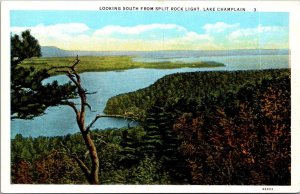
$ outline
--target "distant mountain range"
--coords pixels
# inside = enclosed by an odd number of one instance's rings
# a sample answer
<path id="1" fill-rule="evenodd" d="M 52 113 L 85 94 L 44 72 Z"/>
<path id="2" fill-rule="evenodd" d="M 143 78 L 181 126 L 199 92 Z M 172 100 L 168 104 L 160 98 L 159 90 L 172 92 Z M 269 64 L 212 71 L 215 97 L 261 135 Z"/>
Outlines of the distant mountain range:
<path id="1" fill-rule="evenodd" d="M 288 55 L 290 50 L 286 49 L 256 49 L 234 50 L 227 50 L 205 51 L 201 50 L 197 51 L 193 50 L 187 51 L 186 50 L 182 51 L 77 51 L 65 50 L 52 46 L 41 46 L 42 57 L 67 57 L 79 55 L 80 56 L 134 56 L 154 58 L 178 58 L 187 57 L 194 56 L 192 57 L 211 56 L 229 56 L 252 55 Z"/>
<path id="2" fill-rule="evenodd" d="M 124 55 L 128 56 L 135 55 L 140 52 L 136 51 L 81 51 L 65 50 L 52 46 L 43 46 L 41 47 L 42 57 L 67 57 L 79 55 L 80 56 L 115 56 Z"/>

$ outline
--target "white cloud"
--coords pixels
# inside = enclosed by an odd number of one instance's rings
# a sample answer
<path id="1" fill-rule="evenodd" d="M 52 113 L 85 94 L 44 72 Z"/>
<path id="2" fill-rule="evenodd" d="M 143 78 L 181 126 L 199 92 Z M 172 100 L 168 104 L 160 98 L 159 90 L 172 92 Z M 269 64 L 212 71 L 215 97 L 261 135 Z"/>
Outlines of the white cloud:
<path id="1" fill-rule="evenodd" d="M 100 29 L 96 30 L 92 37 L 102 43 L 99 49 L 106 49 L 102 46 L 106 45 L 112 50 L 112 48 L 119 50 L 123 47 L 132 50 L 169 50 L 192 49 L 210 49 L 210 46 L 213 39 L 209 34 L 200 34 L 193 31 L 189 31 L 185 28 L 181 26 L 174 24 L 147 24 L 149 25 L 126 26 L 106 26 Z M 106 43 L 110 42 L 111 44 Z"/>
<path id="2" fill-rule="evenodd" d="M 71 35 L 84 33 L 90 29 L 86 24 L 78 23 L 69 23 L 67 24 L 61 24 L 51 25 L 45 26 L 44 24 L 40 24 L 36 26 L 30 27 L 13 27 L 11 28 L 11 32 L 15 33 L 19 33 L 27 29 L 30 29 L 32 33 L 37 34 L 45 34 L 50 35 L 54 34 L 55 35 L 66 34 Z"/>
<path id="3" fill-rule="evenodd" d="M 99 36 L 107 36 L 115 34 L 116 34 L 136 35 L 150 31 L 157 30 L 171 30 L 183 32 L 184 32 L 188 31 L 183 27 L 173 24 L 149 24 L 147 25 L 138 25 L 130 27 L 128 26 L 122 26 L 112 25 L 106 26 L 100 29 L 95 31 L 94 35 Z"/>
<path id="4" fill-rule="evenodd" d="M 205 24 L 203 27 L 203 28 L 206 32 L 206 33 L 210 34 L 211 33 L 219 33 L 234 29 L 238 28 L 240 25 L 239 23 L 233 24 L 229 24 L 222 22 L 216 22 L 218 23 L 210 24 Z"/>
<path id="5" fill-rule="evenodd" d="M 250 28 L 240 29 L 234 31 L 229 34 L 229 38 L 232 39 L 246 38 L 253 37 L 257 37 L 258 39 L 259 34 L 277 33 L 282 33 L 286 30 L 282 27 L 274 26 L 263 26 L 259 24 L 258 26 L 254 28 Z"/>
<path id="6" fill-rule="evenodd" d="M 287 48 L 288 42 L 288 30 L 277 26 L 264 26 L 260 25 L 255 28 L 240 28 L 240 24 L 229 24 L 222 22 L 218 22 L 213 24 L 207 24 L 201 27 L 205 31 L 201 33 L 195 31 L 191 31 L 182 26 L 174 24 L 153 24 L 130 26 L 121 26 L 113 25 L 105 26 L 99 29 L 90 29 L 86 24 L 80 23 L 74 23 L 50 25 L 46 25 L 40 24 L 36 26 L 20 27 L 12 27 L 10 32 L 18 34 L 26 29 L 30 29 L 34 37 L 37 38 L 42 46 L 56 46 L 62 49 L 73 50 L 108 50 L 112 51 L 123 50 L 198 50 L 227 49 L 257 48 L 259 46 L 271 47 L 271 45 L 276 45 L 276 48 Z M 260 39 L 260 43 L 258 43 L 258 36 Z"/>
<path id="7" fill-rule="evenodd" d="M 207 34 L 199 34 L 195 32 L 189 32 L 185 34 L 187 35 L 182 38 L 192 41 L 199 40 L 213 40 L 213 37 L 211 35 Z"/>
<path id="8" fill-rule="evenodd" d="M 283 27 L 275 26 L 263 26 L 259 24 L 257 28 L 257 30 L 259 33 L 270 32 L 279 32 L 284 30 L 284 29 Z"/>

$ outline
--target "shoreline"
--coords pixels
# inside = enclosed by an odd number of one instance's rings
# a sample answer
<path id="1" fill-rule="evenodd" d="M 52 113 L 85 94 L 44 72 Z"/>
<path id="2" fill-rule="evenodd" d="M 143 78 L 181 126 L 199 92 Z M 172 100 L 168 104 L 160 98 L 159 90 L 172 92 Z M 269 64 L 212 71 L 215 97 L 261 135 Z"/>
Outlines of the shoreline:
<path id="1" fill-rule="evenodd" d="M 133 56 L 85 56 L 80 58 L 81 62 L 78 66 L 77 70 L 79 73 L 88 72 L 96 72 L 117 71 L 121 71 L 125 70 L 141 68 L 158 69 L 164 69 L 187 68 L 207 68 L 224 67 L 226 66 L 222 63 L 211 61 L 201 61 L 188 63 L 182 62 L 138 62 L 133 60 Z M 25 63 L 20 64 L 24 67 L 35 67 L 36 70 L 47 69 L 55 67 L 66 66 L 71 64 L 75 57 L 49 57 L 45 58 L 41 57 L 42 58 L 32 58 L 23 62 Z M 53 70 L 49 72 L 51 76 L 55 75 L 59 75 L 63 73 L 56 72 Z"/>

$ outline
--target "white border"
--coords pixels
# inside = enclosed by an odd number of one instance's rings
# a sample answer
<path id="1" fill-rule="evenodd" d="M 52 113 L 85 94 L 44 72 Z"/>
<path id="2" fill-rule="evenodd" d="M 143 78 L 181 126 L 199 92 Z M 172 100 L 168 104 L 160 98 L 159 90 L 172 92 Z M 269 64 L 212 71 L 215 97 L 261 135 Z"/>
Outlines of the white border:
<path id="1" fill-rule="evenodd" d="M 298 173 L 300 173 L 300 160 L 299 155 L 300 149 L 300 130 L 300 114 L 299 110 L 300 106 L 299 102 L 300 92 L 300 82 L 299 78 L 300 72 L 300 54 L 299 50 L 300 38 L 300 1 L 248 1 L 241 2 L 233 1 L 206 1 L 202 2 L 198 1 L 121 1 L 116 2 L 108 1 L 11 1 L 2 1 L 1 4 L 1 193 L 88 193 L 136 193 L 140 192 L 145 193 L 152 193 L 156 192 L 165 193 L 202 193 L 200 192 L 211 193 L 219 192 L 226 193 L 269 193 L 291 193 L 300 192 L 300 181 Z M 290 42 L 291 58 L 292 80 L 292 177 L 291 186 L 168 186 L 116 185 L 112 186 L 104 185 L 95 186 L 85 185 L 14 185 L 10 184 L 10 97 L 10 69 L 9 65 L 10 61 L 10 50 L 9 46 L 10 42 L 10 10 L 98 10 L 98 6 L 168 6 L 193 7 L 197 6 L 202 7 L 245 7 L 247 11 L 251 11 L 255 8 L 261 12 L 290 12 Z M 261 188 L 274 188 L 270 191 L 265 191 Z"/>

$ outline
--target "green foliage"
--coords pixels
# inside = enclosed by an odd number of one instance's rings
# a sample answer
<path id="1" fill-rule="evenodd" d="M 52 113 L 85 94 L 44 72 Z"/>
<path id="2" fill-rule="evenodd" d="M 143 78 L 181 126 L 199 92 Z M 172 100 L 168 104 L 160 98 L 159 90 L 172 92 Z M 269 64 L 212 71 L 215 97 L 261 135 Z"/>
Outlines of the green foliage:
<path id="1" fill-rule="evenodd" d="M 183 156 L 179 152 L 179 141 L 177 136 L 174 132 L 172 128 L 173 123 L 175 118 L 175 114 L 173 112 L 174 109 L 170 109 L 162 106 L 162 102 L 157 101 L 154 106 L 147 110 L 146 119 L 142 123 L 146 133 L 143 139 L 142 152 L 148 155 L 153 155 L 156 159 L 156 160 L 161 162 L 161 166 L 162 170 L 166 172 L 170 175 L 170 179 L 173 184 L 181 183 L 182 185 L 188 178 L 188 174 L 185 168 L 185 164 L 179 159 Z"/>
<path id="2" fill-rule="evenodd" d="M 179 161 L 174 160 L 173 166 L 178 165 L 178 169 L 183 169 L 181 175 L 181 182 L 187 178 L 191 184 L 276 184 L 284 185 L 290 184 L 290 72 L 287 68 L 278 70 L 247 71 L 227 72 L 202 72 L 175 74 L 164 77 L 149 87 L 130 93 L 116 96 L 110 99 L 106 108 L 107 113 L 120 113 L 129 109 L 138 111 L 133 114 L 141 114 L 141 122 L 145 117 L 144 126 L 146 132 L 145 143 L 149 151 L 164 157 L 168 156 L 168 147 L 175 152 L 179 149 L 181 156 L 185 162 L 179 166 Z M 171 137 L 177 140 L 177 146 L 166 145 L 166 139 L 169 128 L 164 126 L 167 122 L 173 129 Z M 114 109 L 110 109 L 110 103 L 114 104 Z M 166 117 L 169 113 L 172 117 Z M 186 171 L 189 175 L 184 176 Z M 157 160 L 162 159 L 157 156 Z M 175 174 L 171 174 L 173 179 Z M 173 171 L 168 170 L 169 174 Z"/>
<path id="3" fill-rule="evenodd" d="M 177 101 L 184 99 L 185 102 L 192 101 L 198 104 L 206 97 L 218 97 L 229 91 L 235 92 L 248 83 L 254 83 L 261 82 L 264 77 L 268 77 L 271 79 L 289 74 L 288 70 L 255 70 L 251 71 L 231 71 L 220 72 L 216 71 L 206 72 L 198 72 L 180 73 L 168 75 L 160 79 L 150 86 L 149 87 L 132 92 L 118 95 L 109 99 L 106 105 L 104 112 L 108 114 L 122 114 L 127 111 L 131 111 L 132 113 L 141 117 L 145 117 L 146 110 L 153 106 L 156 101 L 161 101 L 170 105 L 177 103 Z"/>
<path id="4" fill-rule="evenodd" d="M 37 184 L 50 183 L 56 184 L 79 183 L 85 183 L 85 178 L 82 174 L 81 171 L 76 162 L 72 161 L 68 156 L 57 153 L 63 150 L 61 146 L 61 142 L 64 142 L 69 145 L 69 144 L 76 145 L 74 141 L 76 141 L 76 143 L 80 143 L 80 138 L 79 134 L 75 134 L 71 139 L 69 135 L 64 137 L 51 137 L 25 138 L 20 135 L 16 135 L 15 139 L 11 139 L 11 146 L 12 176 L 12 183 L 33 183 Z M 79 152 L 84 150 L 84 144 L 78 144 L 81 146 L 74 146 L 73 149 Z M 26 179 L 23 177 L 31 177 Z M 21 176 L 23 172 L 24 176 Z"/>
<path id="5" fill-rule="evenodd" d="M 197 107 L 197 111 L 192 110 L 188 110 L 184 106 L 185 112 L 174 123 L 173 128 L 182 140 L 180 148 L 189 167 L 193 184 L 231 184 L 238 185 L 242 184 L 253 185 L 260 185 L 264 184 L 271 185 L 289 185 L 291 180 L 291 174 L 290 169 L 291 161 L 290 144 L 291 146 L 290 131 L 291 124 L 290 115 L 290 102 L 290 74 L 283 74 L 277 77 L 267 78 L 262 77 L 262 81 L 251 84 L 247 84 L 235 93 L 229 91 L 224 93 L 216 98 L 207 98 L 200 103 Z M 179 104 L 177 109 L 181 109 Z"/>
<path id="6" fill-rule="evenodd" d="M 33 67 L 25 68 L 21 65 L 24 60 L 34 57 L 40 57 L 41 53 L 40 46 L 37 40 L 32 36 L 28 30 L 21 33 L 21 38 L 17 35 L 11 36 L 11 112 L 12 118 L 30 119 L 36 116 L 43 114 L 47 107 L 51 106 L 55 106 L 59 105 L 62 101 L 67 99 L 76 97 L 75 87 L 71 85 L 71 83 L 60 85 L 56 82 L 51 83 L 43 86 L 42 81 L 50 76 L 47 70 L 43 67 L 37 70 Z"/>
<path id="7" fill-rule="evenodd" d="M 142 145 L 144 140 L 145 132 L 143 128 L 139 127 L 135 127 L 130 130 L 126 130 L 122 131 L 122 139 L 120 143 L 121 149 L 121 155 L 120 165 L 127 167 L 130 167 L 137 164 L 138 163 L 140 159 L 144 157 L 144 154 L 142 149 Z"/>
<path id="8" fill-rule="evenodd" d="M 11 37 L 11 61 L 14 63 L 10 64 L 13 66 L 18 64 L 22 61 L 28 58 L 36 57 L 40 57 L 41 55 L 41 49 L 39 44 L 37 40 L 32 36 L 31 35 L 29 30 L 25 30 L 27 31 L 22 32 L 21 37 L 20 39 L 19 35 L 15 35 Z"/>
<path id="9" fill-rule="evenodd" d="M 139 165 L 135 168 L 132 169 L 132 174 L 129 174 L 128 184 L 170 184 L 170 178 L 167 172 L 165 171 L 161 171 L 162 167 L 162 162 L 157 160 L 158 159 L 154 156 L 149 157 L 147 154 L 144 159 L 140 161 Z"/>
<path id="10" fill-rule="evenodd" d="M 290 134 L 291 120 L 291 103 L 290 70 L 271 70 L 242 72 L 204 72 L 169 75 L 148 88 L 138 91 L 134 101 L 146 102 L 147 109 L 143 109 L 144 118 L 140 120 L 141 126 L 118 129 L 96 130 L 90 132 L 100 156 L 100 184 L 158 184 L 237 185 L 289 185 L 291 181 L 291 139 Z M 86 149 L 80 134 L 75 134 L 62 137 L 50 137 L 26 138 L 18 135 L 11 141 L 12 183 L 63 183 L 70 184 L 87 183 L 76 163 L 61 152 L 66 151 L 67 146 L 71 153 L 75 153 L 82 159 L 86 158 Z M 167 96 L 158 90 L 169 91 Z M 128 105 L 133 105 L 128 97 Z M 223 82 L 223 87 L 217 86 Z M 217 85 L 210 86 L 211 82 Z"/>
<path id="11" fill-rule="evenodd" d="M 52 154 L 42 157 L 34 161 L 33 165 L 34 171 L 33 169 L 34 180 L 36 184 L 87 184 L 87 182 L 76 162 L 75 164 L 70 157 L 56 152 L 53 152 Z"/>
<path id="12" fill-rule="evenodd" d="M 142 68 L 165 69 L 169 69 L 186 67 L 193 68 L 206 68 L 221 67 L 225 64 L 214 62 L 209 61 L 189 63 L 179 62 L 161 62 L 149 63 L 137 62 L 133 60 L 131 56 L 81 56 L 80 59 L 82 63 L 77 68 L 78 73 L 84 72 L 101 71 L 107 71 L 124 70 L 138 68 Z M 22 66 L 26 68 L 34 67 L 39 70 L 45 68 L 47 68 L 70 65 L 74 59 L 73 57 L 52 57 L 50 58 L 32 58 L 25 60 Z M 58 72 L 50 71 L 50 75 L 58 74 Z"/>
<path id="13" fill-rule="evenodd" d="M 87 184 L 86 180 L 76 162 L 66 155 L 64 147 L 67 147 L 72 153 L 76 153 L 82 159 L 86 158 L 86 149 L 80 134 L 69 135 L 62 137 L 49 137 L 27 138 L 18 135 L 11 141 L 12 153 L 11 157 L 12 165 L 12 183 L 19 184 L 27 183 L 42 184 Z M 166 184 L 170 183 L 170 178 L 167 171 L 163 170 L 162 165 L 162 161 L 157 161 L 155 157 L 146 155 L 141 151 L 142 139 L 145 135 L 145 131 L 140 127 L 135 128 L 121 129 L 93 130 L 91 134 L 95 142 L 100 158 L 100 171 L 99 173 L 101 184 Z M 135 151 L 128 151 L 128 147 L 132 147 L 136 149 Z M 24 152 L 35 153 L 31 155 L 23 154 Z M 133 161 L 131 154 L 135 157 Z M 123 134 L 128 134 L 127 138 Z"/>

